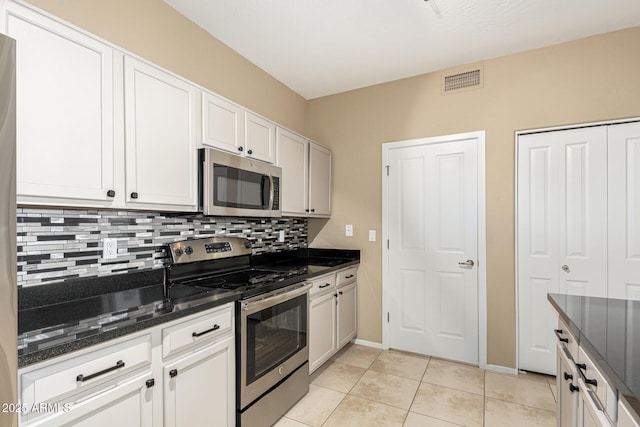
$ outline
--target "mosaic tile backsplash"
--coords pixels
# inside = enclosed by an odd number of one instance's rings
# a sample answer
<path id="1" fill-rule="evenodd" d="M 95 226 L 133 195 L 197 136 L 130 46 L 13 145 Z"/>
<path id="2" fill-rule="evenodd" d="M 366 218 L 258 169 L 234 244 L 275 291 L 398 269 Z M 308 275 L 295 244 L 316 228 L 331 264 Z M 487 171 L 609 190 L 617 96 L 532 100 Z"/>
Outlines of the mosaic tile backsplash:
<path id="1" fill-rule="evenodd" d="M 167 256 L 164 245 L 171 242 L 197 237 L 227 236 L 244 237 L 252 241 L 254 254 L 302 248 L 307 248 L 308 223 L 305 218 L 255 218 L 207 217 L 197 214 L 171 214 L 148 212 L 93 210 L 68 210 L 17 208 L 17 246 L 18 286 L 40 285 L 72 278 L 101 276 L 145 269 L 159 268 L 166 262 Z M 115 259 L 103 259 L 103 242 L 105 238 L 117 238 L 118 253 Z M 278 241 L 279 233 L 283 229 L 285 238 L 283 242 Z"/>

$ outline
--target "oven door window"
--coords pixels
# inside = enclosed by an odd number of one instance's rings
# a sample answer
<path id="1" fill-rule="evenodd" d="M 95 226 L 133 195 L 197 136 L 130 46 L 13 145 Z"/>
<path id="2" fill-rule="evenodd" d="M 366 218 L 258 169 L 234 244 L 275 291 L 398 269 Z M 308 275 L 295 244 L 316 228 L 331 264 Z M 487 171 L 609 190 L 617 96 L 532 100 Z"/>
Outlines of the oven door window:
<path id="1" fill-rule="evenodd" d="M 246 385 L 250 384 L 282 363 L 307 345 L 307 298 L 305 294 L 247 316 L 247 370 Z"/>
<path id="2" fill-rule="evenodd" d="M 214 164 L 214 175 L 213 198 L 215 206 L 249 209 L 269 210 L 269 206 L 271 189 L 271 182 L 268 175 L 240 169 L 218 164 Z"/>

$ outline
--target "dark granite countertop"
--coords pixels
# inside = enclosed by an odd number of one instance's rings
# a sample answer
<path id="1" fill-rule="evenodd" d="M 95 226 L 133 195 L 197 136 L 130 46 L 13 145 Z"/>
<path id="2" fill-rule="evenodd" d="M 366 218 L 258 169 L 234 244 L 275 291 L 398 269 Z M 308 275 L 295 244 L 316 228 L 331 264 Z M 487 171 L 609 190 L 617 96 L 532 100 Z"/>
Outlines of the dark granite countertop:
<path id="1" fill-rule="evenodd" d="M 236 290 L 205 289 L 173 284 L 170 291 L 173 304 L 167 308 L 163 303 L 162 274 L 160 269 L 119 275 L 108 276 L 104 278 L 76 279 L 49 285 L 18 289 L 18 366 L 22 367 L 186 316 L 240 299 L 243 292 Z M 305 267 L 303 273 L 272 286 L 279 287 L 358 264 L 360 255 L 358 250 L 301 249 L 297 250 L 258 255 L 251 258 L 252 266 L 284 269 Z"/>
<path id="2" fill-rule="evenodd" d="M 618 396 L 626 402 L 637 422 L 640 422 L 640 301 L 553 294 L 549 294 L 548 299 L 585 351 L 590 355 L 612 387 L 618 390 Z"/>

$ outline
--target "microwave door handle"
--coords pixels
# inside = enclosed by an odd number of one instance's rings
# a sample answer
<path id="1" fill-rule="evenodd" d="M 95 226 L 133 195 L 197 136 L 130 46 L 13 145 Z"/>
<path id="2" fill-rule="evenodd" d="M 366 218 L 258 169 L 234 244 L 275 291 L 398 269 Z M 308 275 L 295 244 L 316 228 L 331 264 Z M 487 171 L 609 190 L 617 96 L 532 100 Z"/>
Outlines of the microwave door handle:
<path id="1" fill-rule="evenodd" d="M 271 193 L 267 194 L 266 190 L 268 190 L 266 186 L 267 181 L 271 178 L 267 175 L 263 175 L 261 178 L 261 201 L 262 209 L 267 210 L 270 208 L 270 204 L 268 204 L 268 199 L 270 198 L 270 194 Z"/>
<path id="2" fill-rule="evenodd" d="M 268 209 L 271 210 L 273 209 L 274 197 L 274 180 L 272 175 L 270 175 L 268 176 L 270 183 L 270 189 L 269 204 Z"/>

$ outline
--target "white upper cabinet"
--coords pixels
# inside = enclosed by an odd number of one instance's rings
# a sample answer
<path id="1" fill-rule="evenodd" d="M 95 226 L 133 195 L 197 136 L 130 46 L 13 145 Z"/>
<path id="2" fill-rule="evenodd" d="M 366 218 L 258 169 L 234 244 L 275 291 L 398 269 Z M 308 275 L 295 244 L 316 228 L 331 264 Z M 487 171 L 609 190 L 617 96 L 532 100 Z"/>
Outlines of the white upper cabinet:
<path id="1" fill-rule="evenodd" d="M 309 210 L 312 215 L 326 216 L 330 216 L 331 212 L 331 151 L 311 141 L 309 149 Z"/>
<path id="2" fill-rule="evenodd" d="M 276 165 L 282 169 L 281 192 L 281 205 L 283 214 L 306 215 L 309 211 L 308 202 L 308 153 L 309 145 L 307 140 L 293 133 L 279 127 L 277 129 L 277 152 Z"/>
<path id="3" fill-rule="evenodd" d="M 245 111 L 239 106 L 207 92 L 203 92 L 202 98 L 203 118 L 202 122 L 203 128 L 203 134 L 202 143 L 207 146 L 227 151 L 238 154 L 244 150 L 244 122 Z"/>
<path id="4" fill-rule="evenodd" d="M 249 112 L 245 114 L 245 156 L 270 163 L 275 163 L 276 141 L 276 128 L 275 124 L 263 118 Z"/>
<path id="5" fill-rule="evenodd" d="M 276 165 L 282 168 L 282 211 L 284 215 L 291 215 L 321 217 L 329 217 L 331 213 L 331 151 L 296 134 L 278 126 L 276 134 L 277 147 L 276 154 Z"/>
<path id="6" fill-rule="evenodd" d="M 113 86 L 113 51 L 111 47 L 31 9 L 12 2 L 6 2 L 5 18 L 2 30 L 17 41 L 17 194 L 19 203 L 28 203 L 86 205 L 110 206 L 113 198 L 109 196 L 114 187 Z M 42 197 L 49 198 L 48 203 L 43 203 Z"/>
<path id="7" fill-rule="evenodd" d="M 202 107 L 203 111 L 202 125 L 203 129 L 202 145 L 227 151 L 239 155 L 271 163 L 275 163 L 275 155 L 276 125 L 268 120 L 254 114 L 231 102 L 203 91 Z"/>
<path id="8" fill-rule="evenodd" d="M 196 119 L 198 90 L 195 86 L 148 64 L 129 57 L 125 57 L 125 111 L 126 165 L 126 203 L 162 205 L 179 210 L 195 210 L 197 206 L 197 143 L 196 139 L 197 125 Z"/>

